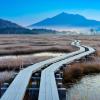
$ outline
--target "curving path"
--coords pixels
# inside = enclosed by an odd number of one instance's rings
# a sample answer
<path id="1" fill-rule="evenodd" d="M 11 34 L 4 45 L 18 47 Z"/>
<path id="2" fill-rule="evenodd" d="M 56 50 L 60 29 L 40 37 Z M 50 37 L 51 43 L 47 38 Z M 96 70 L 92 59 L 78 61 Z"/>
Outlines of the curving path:
<path id="1" fill-rule="evenodd" d="M 31 78 L 32 74 L 42 69 L 42 68 L 49 67 L 45 69 L 44 69 L 41 76 L 40 90 L 39 93 L 39 100 L 57 100 L 55 99 L 59 100 L 59 98 L 56 85 L 54 74 L 56 71 L 56 70 L 60 68 L 62 64 L 66 63 L 67 64 L 75 60 L 75 59 L 79 59 L 84 56 L 88 55 L 94 52 L 95 52 L 95 50 L 89 47 L 83 46 L 82 47 L 79 43 L 79 41 L 75 41 L 70 44 L 79 48 L 79 50 L 68 54 L 66 54 L 62 56 L 57 57 L 44 61 L 40 62 L 28 67 L 29 68 L 26 68 L 20 71 L 18 75 L 16 76 L 14 80 L 8 88 L 4 94 L 1 98 L 0 100 L 23 100 L 27 87 Z M 87 47 L 88 49 L 88 51 L 84 51 L 86 50 Z M 50 97 L 52 98 L 49 98 Z"/>
<path id="2" fill-rule="evenodd" d="M 72 62 L 77 59 L 77 60 L 83 57 L 95 52 L 95 50 L 93 48 L 85 46 L 82 47 L 88 48 L 88 51 L 82 53 L 74 56 L 72 57 L 70 57 L 64 60 L 58 62 L 51 65 L 47 68 L 42 71 L 41 77 L 41 81 L 39 95 L 39 100 L 59 100 L 59 97 L 57 88 L 55 76 L 55 72 L 60 69 L 60 67 L 64 64 L 68 64 Z"/>

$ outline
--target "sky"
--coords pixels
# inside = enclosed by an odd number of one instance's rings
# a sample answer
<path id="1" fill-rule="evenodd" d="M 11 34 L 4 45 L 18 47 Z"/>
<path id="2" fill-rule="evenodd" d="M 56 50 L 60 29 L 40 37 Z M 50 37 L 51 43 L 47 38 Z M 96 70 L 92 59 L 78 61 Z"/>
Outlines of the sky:
<path id="1" fill-rule="evenodd" d="M 56 15 L 63 12 L 70 13 L 80 14 L 88 18 L 98 20 L 100 21 L 100 0 L 0 0 L 0 18 L 12 21 L 20 25 L 26 26 L 37 22 L 46 18 L 55 16 Z"/>

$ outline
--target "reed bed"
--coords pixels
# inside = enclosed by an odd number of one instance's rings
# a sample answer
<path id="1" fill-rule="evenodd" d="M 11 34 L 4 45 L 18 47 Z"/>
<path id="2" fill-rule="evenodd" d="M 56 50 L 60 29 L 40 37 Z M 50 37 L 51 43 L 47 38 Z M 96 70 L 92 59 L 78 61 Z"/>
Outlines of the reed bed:
<path id="1" fill-rule="evenodd" d="M 3 71 L 5 72 L 0 72 L 0 84 L 1 84 L 6 81 L 9 81 L 10 79 L 15 77 L 15 72 L 11 71 Z"/>
<path id="2" fill-rule="evenodd" d="M 100 73 L 100 57 L 96 56 L 97 57 L 93 57 L 92 60 L 90 60 L 83 62 L 75 63 L 70 66 L 66 67 L 64 70 L 64 83 L 70 83 L 77 82 L 77 79 L 79 79 L 84 76 L 86 75 L 97 74 L 95 73 Z"/>

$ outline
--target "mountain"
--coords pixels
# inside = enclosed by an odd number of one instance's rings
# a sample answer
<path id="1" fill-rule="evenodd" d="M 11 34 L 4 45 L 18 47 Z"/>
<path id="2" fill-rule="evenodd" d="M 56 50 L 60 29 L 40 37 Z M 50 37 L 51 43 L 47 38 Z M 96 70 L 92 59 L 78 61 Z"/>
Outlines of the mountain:
<path id="1" fill-rule="evenodd" d="M 31 25 L 28 27 L 34 27 L 32 28 L 37 27 L 99 27 L 100 25 L 100 21 L 92 20 L 85 18 L 85 17 L 78 14 L 72 14 L 64 13 L 65 12 L 61 13 L 51 18 L 48 18 L 37 23 Z"/>
<path id="2" fill-rule="evenodd" d="M 21 26 L 6 20 L 0 19 L 0 34 L 33 34 L 35 32 L 32 32 L 32 31 Z"/>

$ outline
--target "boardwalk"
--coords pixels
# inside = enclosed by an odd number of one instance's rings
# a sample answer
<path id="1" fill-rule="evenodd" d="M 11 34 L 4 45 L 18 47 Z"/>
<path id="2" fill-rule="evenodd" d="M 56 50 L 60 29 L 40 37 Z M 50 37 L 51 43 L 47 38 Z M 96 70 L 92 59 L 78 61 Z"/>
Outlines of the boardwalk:
<path id="1" fill-rule="evenodd" d="M 72 57 L 70 57 L 64 60 L 58 62 L 51 65 L 43 71 L 41 77 L 41 81 L 39 95 L 39 100 L 59 100 L 59 97 L 57 88 L 55 78 L 55 74 L 54 74 L 59 68 L 60 70 L 60 67 L 64 64 L 68 64 L 72 62 L 77 59 L 79 59 L 94 52 L 95 50 L 90 47 L 86 47 L 88 48 L 88 51 L 82 53 L 74 56 Z"/>
<path id="2" fill-rule="evenodd" d="M 57 88 L 54 74 L 62 65 L 63 64 L 67 64 L 72 62 L 77 59 L 81 59 L 80 58 L 95 52 L 95 50 L 90 47 L 84 46 L 80 46 L 79 41 L 75 41 L 70 44 L 79 48 L 79 50 L 68 54 L 66 54 L 62 56 L 57 57 L 44 61 L 41 62 L 28 67 L 20 71 L 18 75 L 16 76 L 14 80 L 4 94 L 1 98 L 1 100 L 23 100 L 27 87 L 31 78 L 32 74 L 42 69 L 43 68 L 48 67 L 42 71 L 41 78 L 40 87 L 39 96 L 39 100 L 59 100 L 59 97 Z M 88 51 L 86 49 L 87 47 Z"/>

